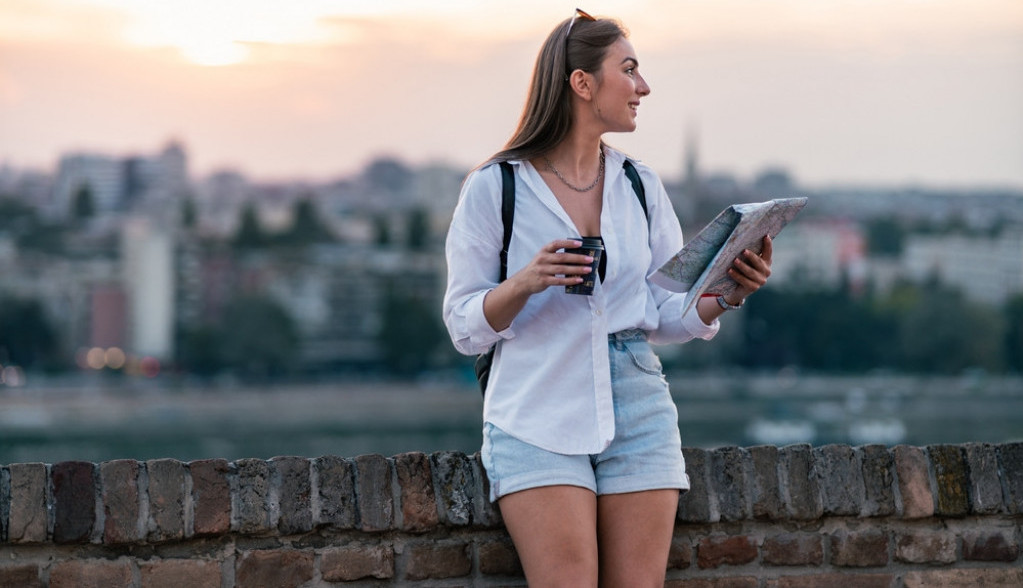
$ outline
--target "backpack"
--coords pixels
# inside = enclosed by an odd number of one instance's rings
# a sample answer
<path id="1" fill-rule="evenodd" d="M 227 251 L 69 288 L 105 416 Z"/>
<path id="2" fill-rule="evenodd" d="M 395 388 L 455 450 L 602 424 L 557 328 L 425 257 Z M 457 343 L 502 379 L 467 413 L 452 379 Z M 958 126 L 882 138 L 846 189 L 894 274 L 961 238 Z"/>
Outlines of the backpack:
<path id="1" fill-rule="evenodd" d="M 508 252 L 512 234 L 515 198 L 515 185 L 514 172 L 510 163 L 503 161 L 499 163 L 502 174 L 502 202 L 501 213 L 503 225 L 503 245 L 500 254 L 500 270 L 499 283 L 507 279 L 507 264 Z M 474 366 L 476 376 L 482 394 L 484 396 L 489 379 L 489 374 L 496 348 L 496 343 L 485 352 L 477 356 Z M 644 212 L 644 216 L 648 216 L 647 206 L 644 186 L 634 165 L 629 159 L 625 159 L 623 168 L 632 185 L 634 191 Z"/>

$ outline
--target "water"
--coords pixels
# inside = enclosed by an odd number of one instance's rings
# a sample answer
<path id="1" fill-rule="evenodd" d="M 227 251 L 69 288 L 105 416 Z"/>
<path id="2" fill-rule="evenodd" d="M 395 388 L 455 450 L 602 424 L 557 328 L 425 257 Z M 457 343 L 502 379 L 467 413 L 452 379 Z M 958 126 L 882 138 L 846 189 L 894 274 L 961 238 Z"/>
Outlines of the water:
<path id="1" fill-rule="evenodd" d="M 471 453 L 479 450 L 482 401 L 473 384 L 457 377 L 426 382 L 381 382 L 349 381 L 314 385 L 262 387 L 171 387 L 118 380 L 0 389 L 0 463 L 169 458 L 188 460 L 219 457 L 231 460 L 247 457 L 394 454 L 410 451 L 456 450 Z M 784 372 L 769 375 L 669 374 L 685 446 L 704 446 L 806 443 L 837 443 L 927 444 L 1023 440 L 1023 379 L 979 375 L 951 378 L 919 378 L 889 375 L 848 377 L 804 376 Z"/>

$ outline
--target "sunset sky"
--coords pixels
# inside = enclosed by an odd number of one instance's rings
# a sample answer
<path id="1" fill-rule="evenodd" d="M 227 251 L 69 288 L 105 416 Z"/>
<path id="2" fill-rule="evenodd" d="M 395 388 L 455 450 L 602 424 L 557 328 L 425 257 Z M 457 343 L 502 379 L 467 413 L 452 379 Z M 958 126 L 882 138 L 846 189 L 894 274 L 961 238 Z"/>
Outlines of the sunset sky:
<path id="1" fill-rule="evenodd" d="M 329 179 L 354 172 L 376 155 L 396 155 L 415 165 L 439 161 L 469 168 L 500 148 L 516 124 L 538 46 L 553 26 L 571 14 L 577 0 L 456 1 L 388 0 L 0 0 L 0 165 L 52 169 L 62 151 L 85 150 L 121 155 L 155 151 L 173 137 L 186 144 L 195 175 L 230 166 L 260 179 Z M 697 134 L 704 171 L 731 171 L 746 179 L 769 164 L 787 166 L 799 181 L 810 185 L 902 183 L 1023 186 L 1023 0 L 603 0 L 580 5 L 590 13 L 619 17 L 629 30 L 652 94 L 640 105 L 637 133 L 606 138 L 649 163 L 668 180 L 681 175 L 687 129 Z"/>

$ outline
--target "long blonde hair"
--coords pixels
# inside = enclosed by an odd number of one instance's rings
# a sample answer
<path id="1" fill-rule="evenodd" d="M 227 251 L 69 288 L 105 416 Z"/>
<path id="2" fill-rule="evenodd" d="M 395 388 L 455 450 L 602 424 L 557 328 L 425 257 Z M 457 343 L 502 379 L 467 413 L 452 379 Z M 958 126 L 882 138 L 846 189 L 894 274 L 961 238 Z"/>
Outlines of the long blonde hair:
<path id="1" fill-rule="evenodd" d="M 533 69 L 532 79 L 523 112 L 515 131 L 502 150 L 492 156 L 488 162 L 531 159 L 550 151 L 566 137 L 573 123 L 570 86 L 567 79 L 576 68 L 588 73 L 598 73 L 608 48 L 619 39 L 629 36 L 627 30 L 616 20 L 604 18 L 589 20 L 573 17 L 564 21 L 554 28 L 542 45 Z"/>

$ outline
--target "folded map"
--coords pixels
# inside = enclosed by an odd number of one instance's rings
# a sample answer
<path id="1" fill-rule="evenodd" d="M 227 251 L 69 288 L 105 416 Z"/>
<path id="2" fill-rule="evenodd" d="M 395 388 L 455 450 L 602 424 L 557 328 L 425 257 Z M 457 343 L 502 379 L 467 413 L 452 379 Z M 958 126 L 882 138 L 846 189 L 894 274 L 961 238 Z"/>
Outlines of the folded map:
<path id="1" fill-rule="evenodd" d="M 684 302 L 683 314 L 687 312 L 703 294 L 715 294 L 728 295 L 739 285 L 726 274 L 735 258 L 740 256 L 743 250 L 748 249 L 758 254 L 762 251 L 764 235 L 770 235 L 772 239 L 800 212 L 807 202 L 805 197 L 772 200 L 760 203 L 733 204 L 725 209 L 662 267 L 648 277 L 652 282 L 668 290 L 687 293 Z"/>

